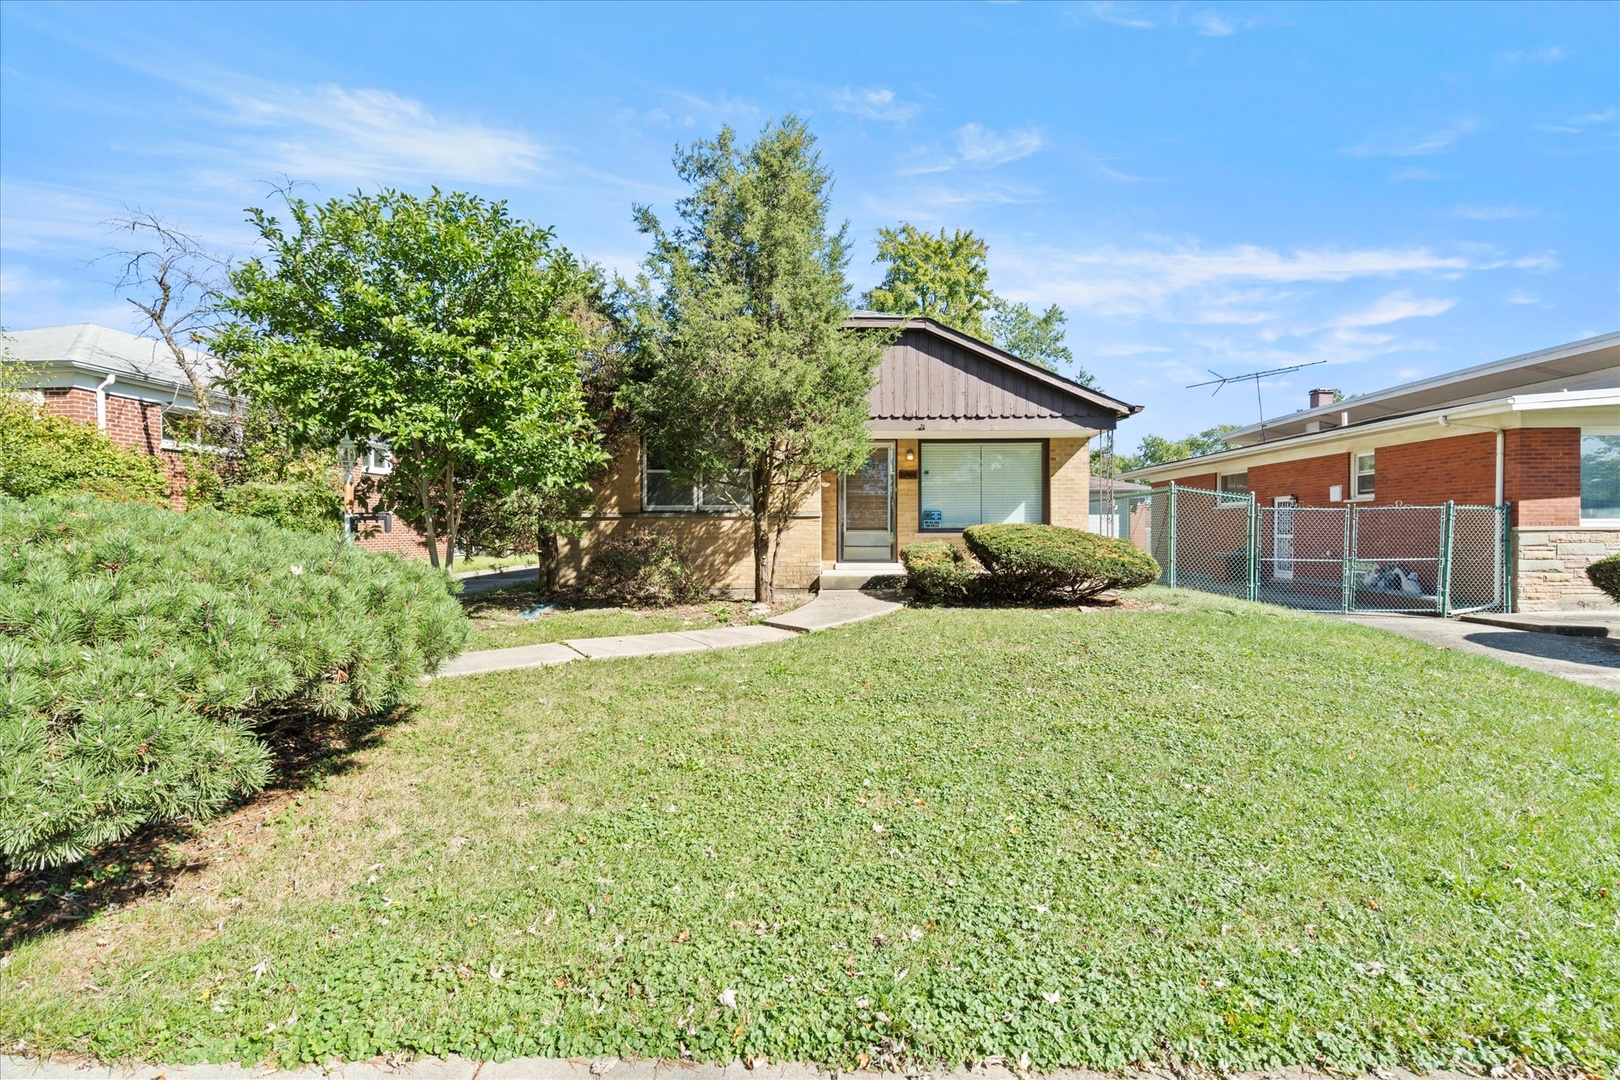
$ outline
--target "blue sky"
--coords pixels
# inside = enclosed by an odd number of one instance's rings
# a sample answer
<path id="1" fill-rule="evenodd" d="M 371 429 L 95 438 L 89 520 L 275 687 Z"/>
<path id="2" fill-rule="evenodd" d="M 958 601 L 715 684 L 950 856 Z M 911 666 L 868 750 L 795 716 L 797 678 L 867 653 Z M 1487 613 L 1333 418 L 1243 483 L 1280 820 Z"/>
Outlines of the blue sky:
<path id="1" fill-rule="evenodd" d="M 791 109 L 808 120 L 836 177 L 835 212 L 852 223 L 855 286 L 871 285 L 874 230 L 900 222 L 974 229 L 990 243 L 991 285 L 1006 296 L 1069 311 L 1069 345 L 1106 390 L 1148 409 L 1121 431 L 1122 443 L 1256 418 L 1253 393 L 1185 389 L 1212 367 L 1225 375 L 1321 359 L 1328 364 L 1265 384 L 1268 415 L 1299 408 L 1312 385 L 1357 392 L 1620 328 L 1620 6 L 1611 3 L 1506 5 L 1081 4 L 594 6 L 64 5 L 5 3 L 0 12 L 0 319 L 8 329 L 86 320 L 136 328 L 93 258 L 117 243 L 101 225 L 127 204 L 160 213 L 231 254 L 252 250 L 241 214 L 283 176 L 311 183 L 319 196 L 378 186 L 462 188 L 505 200 L 581 254 L 629 272 L 644 250 L 630 213 L 638 200 L 667 211 L 679 191 L 670 163 L 673 146 L 730 124 L 747 133 Z"/>

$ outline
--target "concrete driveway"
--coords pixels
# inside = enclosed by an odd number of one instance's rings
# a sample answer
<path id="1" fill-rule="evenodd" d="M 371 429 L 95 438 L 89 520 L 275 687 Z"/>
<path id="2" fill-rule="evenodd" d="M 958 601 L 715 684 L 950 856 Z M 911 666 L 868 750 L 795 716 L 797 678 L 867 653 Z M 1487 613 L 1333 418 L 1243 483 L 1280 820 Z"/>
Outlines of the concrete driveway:
<path id="1" fill-rule="evenodd" d="M 1488 656 L 1505 663 L 1553 675 L 1620 694 L 1620 639 L 1596 637 L 1575 637 L 1555 633 L 1500 628 L 1432 616 L 1387 614 L 1357 614 L 1335 616 L 1441 647 Z"/>

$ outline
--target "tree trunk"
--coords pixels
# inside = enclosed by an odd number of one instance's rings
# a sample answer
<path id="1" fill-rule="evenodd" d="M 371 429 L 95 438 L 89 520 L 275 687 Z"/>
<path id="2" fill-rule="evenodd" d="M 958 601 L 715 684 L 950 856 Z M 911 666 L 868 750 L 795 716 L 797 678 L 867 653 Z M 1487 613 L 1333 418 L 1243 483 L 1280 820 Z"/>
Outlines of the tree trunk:
<path id="1" fill-rule="evenodd" d="M 459 522 L 459 500 L 456 496 L 453 484 L 453 460 L 447 458 L 444 474 L 445 491 L 444 496 L 447 515 L 447 525 L 445 563 L 447 572 L 453 571 L 456 544 Z"/>
<path id="2" fill-rule="evenodd" d="M 774 602 L 774 583 L 771 578 L 769 563 L 770 539 L 766 510 L 757 506 L 753 513 L 753 545 L 755 580 L 755 602 L 769 604 Z"/>
<path id="3" fill-rule="evenodd" d="M 435 568 L 440 568 L 435 530 L 433 509 L 429 481 L 425 473 L 418 477 L 418 493 L 424 516 L 425 543 L 430 557 L 430 564 Z"/>
<path id="4" fill-rule="evenodd" d="M 539 564 L 539 582 L 542 593 L 546 595 L 554 594 L 558 588 L 559 568 L 558 563 L 560 555 L 559 539 L 556 533 L 550 530 L 540 529 L 537 535 L 537 548 Z"/>
<path id="5" fill-rule="evenodd" d="M 767 451 L 753 463 L 751 471 L 751 503 L 755 584 L 755 603 L 774 604 L 774 568 L 770 564 L 770 537 L 768 519 L 769 508 L 771 452 Z"/>

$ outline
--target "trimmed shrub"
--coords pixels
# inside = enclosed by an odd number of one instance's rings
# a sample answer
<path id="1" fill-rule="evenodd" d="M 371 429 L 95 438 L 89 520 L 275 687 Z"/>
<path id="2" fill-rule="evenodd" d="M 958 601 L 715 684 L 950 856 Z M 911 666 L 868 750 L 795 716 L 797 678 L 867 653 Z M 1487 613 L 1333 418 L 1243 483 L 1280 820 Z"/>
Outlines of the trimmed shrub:
<path id="1" fill-rule="evenodd" d="M 960 547 L 945 541 L 925 541 L 909 545 L 900 550 L 900 558 L 907 571 L 906 586 L 914 591 L 917 600 L 927 603 L 958 603 L 970 600 L 977 579 L 982 576 L 979 568 Z"/>
<path id="2" fill-rule="evenodd" d="M 0 496 L 23 498 L 84 492 L 105 498 L 163 504 L 167 502 L 168 486 L 164 470 L 156 458 L 120 447 L 92 424 L 41 412 L 37 406 L 0 388 Z"/>
<path id="3" fill-rule="evenodd" d="M 1075 600 L 1091 597 L 1108 590 L 1137 588 L 1154 582 L 1161 572 L 1155 560 L 1126 540 L 1103 536 L 1078 529 L 1047 525 L 1019 524 L 989 524 L 967 527 L 963 534 L 969 549 L 986 570 L 986 585 L 998 598 L 1014 601 L 1058 599 Z"/>
<path id="4" fill-rule="evenodd" d="M 306 481 L 279 482 L 251 481 L 222 489 L 219 508 L 231 514 L 262 518 L 284 528 L 333 535 L 341 534 L 343 519 L 343 495 L 330 482 Z"/>
<path id="5" fill-rule="evenodd" d="M 1608 556 L 1593 563 L 1586 568 L 1586 573 L 1590 581 L 1607 596 L 1620 604 L 1620 554 Z"/>
<path id="6" fill-rule="evenodd" d="M 689 602 L 701 597 L 704 592 L 685 563 L 676 543 L 668 537 L 650 532 L 631 529 L 605 537 L 593 545 L 582 576 L 581 596 L 587 599 L 640 607 L 656 607 Z"/>
<path id="7" fill-rule="evenodd" d="M 468 630 L 448 578 L 431 568 L 256 520 L 205 510 L 182 514 L 142 505 L 81 497 L 21 502 L 0 498 L 0 861 L 29 869 L 71 862 L 152 822 L 204 819 L 269 782 L 271 757 L 261 737 L 268 730 L 385 713 L 411 699 L 419 677 L 459 650 Z"/>

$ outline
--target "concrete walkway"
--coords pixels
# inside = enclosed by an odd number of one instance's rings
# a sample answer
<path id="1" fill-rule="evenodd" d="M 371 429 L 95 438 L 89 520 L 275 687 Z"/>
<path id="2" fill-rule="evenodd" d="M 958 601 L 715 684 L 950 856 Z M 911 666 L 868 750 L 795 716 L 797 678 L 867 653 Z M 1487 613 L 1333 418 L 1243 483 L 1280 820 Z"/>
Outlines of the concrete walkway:
<path id="1" fill-rule="evenodd" d="M 1582 637 L 1469 623 L 1431 616 L 1388 614 L 1359 614 L 1333 617 L 1342 618 L 1437 646 L 1490 657 L 1502 662 L 1620 693 L 1620 642 L 1604 638 Z"/>
<path id="2" fill-rule="evenodd" d="M 797 609 L 757 625 L 633 635 L 570 639 L 562 642 L 467 652 L 443 665 L 435 675 L 439 678 L 549 666 L 579 659 L 608 659 L 692 652 L 766 644 L 789 639 L 801 634 L 851 624 L 891 613 L 904 605 L 899 599 L 871 593 L 829 591 Z"/>
<path id="3" fill-rule="evenodd" d="M 325 1067 L 309 1066 L 287 1071 L 226 1065 L 208 1065 L 111 1067 L 35 1060 L 0 1055 L 0 1077 L 4 1080 L 286 1080 L 837 1080 L 840 1076 L 870 1080 L 1028 1080 L 1039 1075 L 1046 1080 L 1118 1080 L 1118 1075 L 1082 1069 L 1060 1069 L 1043 1075 L 995 1062 L 968 1068 L 909 1069 L 903 1072 L 872 1069 L 843 1074 L 813 1065 L 735 1061 L 727 1065 L 648 1060 L 629 1062 L 613 1057 L 570 1059 L 523 1058 L 494 1063 L 461 1058 L 422 1058 L 398 1064 L 378 1062 L 340 1063 Z M 1342 1074 L 1328 1074 L 1309 1067 L 1293 1066 L 1268 1072 L 1229 1073 L 1229 1080 L 1342 1080 Z M 1382 1069 L 1365 1080 L 1480 1080 L 1476 1075 L 1452 1071 L 1418 1074 L 1402 1069 Z M 1172 1080 L 1183 1072 L 1165 1069 L 1123 1073 L 1141 1080 Z"/>

